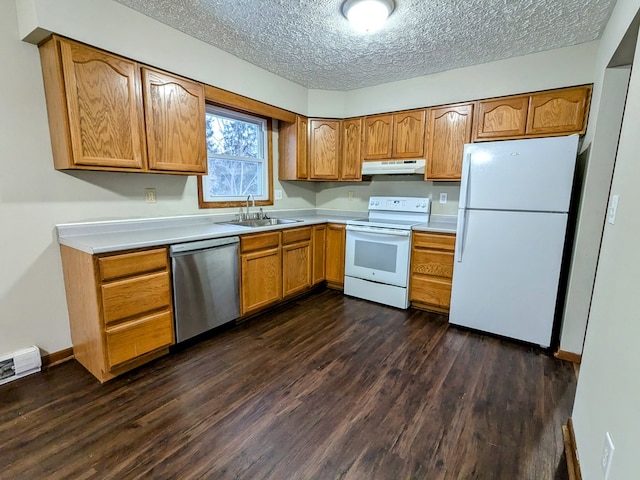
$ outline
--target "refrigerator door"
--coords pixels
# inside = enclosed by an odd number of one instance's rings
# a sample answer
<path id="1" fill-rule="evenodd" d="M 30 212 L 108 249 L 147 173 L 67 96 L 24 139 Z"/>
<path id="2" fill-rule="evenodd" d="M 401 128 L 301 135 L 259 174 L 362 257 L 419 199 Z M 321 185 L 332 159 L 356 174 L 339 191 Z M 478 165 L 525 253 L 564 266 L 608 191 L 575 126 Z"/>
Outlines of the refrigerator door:
<path id="1" fill-rule="evenodd" d="M 464 219 L 464 235 L 457 235 L 451 302 L 449 317 L 450 323 L 525 341 L 546 347 L 550 346 L 567 218 L 566 214 L 526 212 L 467 210 Z"/>
<path id="2" fill-rule="evenodd" d="M 469 144 L 465 145 L 461 187 L 460 208 L 536 211 L 568 212 L 578 146 L 578 134 L 564 137 L 542 138 Z"/>

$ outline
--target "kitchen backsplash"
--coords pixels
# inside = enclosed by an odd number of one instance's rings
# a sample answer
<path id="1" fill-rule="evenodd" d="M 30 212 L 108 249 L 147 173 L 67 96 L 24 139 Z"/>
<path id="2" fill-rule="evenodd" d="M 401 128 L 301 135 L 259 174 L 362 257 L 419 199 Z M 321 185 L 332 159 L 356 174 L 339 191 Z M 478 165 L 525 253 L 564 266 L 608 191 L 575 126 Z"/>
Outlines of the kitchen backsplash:
<path id="1" fill-rule="evenodd" d="M 424 181 L 421 176 L 383 176 L 374 176 L 372 181 L 359 183 L 323 183 L 319 185 L 316 195 L 316 208 L 355 210 L 367 210 L 369 197 L 373 195 L 404 196 L 423 196 L 430 197 L 432 201 L 432 214 L 457 215 L 460 186 L 459 182 L 432 182 Z M 441 193 L 445 193 L 447 197 L 447 203 L 439 203 Z"/>

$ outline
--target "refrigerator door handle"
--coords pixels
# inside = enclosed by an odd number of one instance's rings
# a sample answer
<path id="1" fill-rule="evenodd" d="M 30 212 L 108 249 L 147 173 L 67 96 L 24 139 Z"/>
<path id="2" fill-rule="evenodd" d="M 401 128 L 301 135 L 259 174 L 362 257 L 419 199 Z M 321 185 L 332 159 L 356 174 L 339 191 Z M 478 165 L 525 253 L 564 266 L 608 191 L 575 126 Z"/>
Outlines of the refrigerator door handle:
<path id="1" fill-rule="evenodd" d="M 467 209 L 461 209 L 458 214 L 456 234 L 455 253 L 456 262 L 460 263 L 462 260 L 463 250 L 463 246 L 465 238 L 466 218 Z"/>
<path id="2" fill-rule="evenodd" d="M 460 209 L 466 209 L 467 205 L 468 191 L 470 182 L 471 164 L 471 153 L 468 153 L 465 158 L 463 164 L 464 170 L 462 174 L 462 181 L 460 197 L 459 206 Z"/>

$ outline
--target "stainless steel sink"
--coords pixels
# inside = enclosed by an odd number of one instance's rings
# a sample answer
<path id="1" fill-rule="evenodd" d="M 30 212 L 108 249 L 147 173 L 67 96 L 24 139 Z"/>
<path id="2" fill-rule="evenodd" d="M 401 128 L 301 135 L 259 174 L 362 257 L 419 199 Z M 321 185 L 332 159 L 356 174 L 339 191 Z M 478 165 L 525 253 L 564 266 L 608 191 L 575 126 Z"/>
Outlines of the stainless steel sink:
<path id="1" fill-rule="evenodd" d="M 302 220 L 289 219 L 275 218 L 268 218 L 266 219 L 260 219 L 240 220 L 225 222 L 220 222 L 221 224 L 238 226 L 251 227 L 260 227 L 277 225 L 281 225 L 299 222 Z"/>

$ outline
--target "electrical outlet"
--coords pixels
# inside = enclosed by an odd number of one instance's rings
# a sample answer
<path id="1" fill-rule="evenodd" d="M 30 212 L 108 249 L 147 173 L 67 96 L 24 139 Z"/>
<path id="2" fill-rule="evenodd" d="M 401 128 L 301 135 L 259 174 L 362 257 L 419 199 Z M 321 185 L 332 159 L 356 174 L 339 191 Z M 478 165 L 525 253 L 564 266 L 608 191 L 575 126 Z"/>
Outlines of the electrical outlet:
<path id="1" fill-rule="evenodd" d="M 613 456 L 615 449 L 609 432 L 606 431 L 603 451 L 601 461 L 602 470 L 604 474 L 604 480 L 608 480 L 612 462 Z"/>
<path id="2" fill-rule="evenodd" d="M 611 198 L 609 207 L 608 212 L 608 221 L 610 224 L 614 224 L 619 200 L 619 195 L 613 195 Z"/>
<path id="3" fill-rule="evenodd" d="M 283 196 L 283 191 L 280 189 L 276 189 L 275 192 L 275 200 L 282 200 Z"/>
<path id="4" fill-rule="evenodd" d="M 145 188 L 145 200 L 147 204 L 153 204 L 157 202 L 156 192 L 156 188 Z"/>
<path id="5" fill-rule="evenodd" d="M 448 203 L 447 202 L 447 200 L 448 194 L 443 192 L 444 193 L 440 193 L 439 198 L 439 203 L 444 204 Z"/>
<path id="6" fill-rule="evenodd" d="M 348 191 L 348 200 L 351 201 L 352 201 L 354 196 L 354 192 L 352 191 Z"/>

